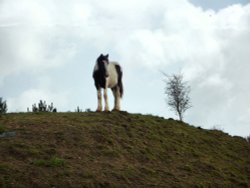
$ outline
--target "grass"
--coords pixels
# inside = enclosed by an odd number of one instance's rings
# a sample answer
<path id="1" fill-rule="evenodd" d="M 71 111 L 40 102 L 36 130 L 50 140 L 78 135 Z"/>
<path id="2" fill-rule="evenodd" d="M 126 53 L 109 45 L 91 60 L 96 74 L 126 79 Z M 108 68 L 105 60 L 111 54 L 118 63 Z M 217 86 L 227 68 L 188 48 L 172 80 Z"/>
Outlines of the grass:
<path id="1" fill-rule="evenodd" d="M 4 133 L 6 131 L 6 127 L 2 124 L 0 124 L 0 134 Z"/>
<path id="2" fill-rule="evenodd" d="M 63 167 L 65 164 L 65 160 L 57 157 L 51 157 L 51 158 L 46 160 L 42 159 L 35 160 L 34 159 L 33 164 L 37 166 L 48 167 Z"/>
<path id="3" fill-rule="evenodd" d="M 84 113 L 18 113 L 1 116 L 0 125 L 4 125 L 2 130 L 16 131 L 16 137 L 0 138 L 0 187 L 196 187 L 250 187 L 250 144 L 243 138 L 230 136 L 218 130 L 207 130 L 196 128 L 172 119 L 167 120 L 163 118 L 150 115 L 131 114 L 124 112 L 100 113 L 86 112 Z"/>

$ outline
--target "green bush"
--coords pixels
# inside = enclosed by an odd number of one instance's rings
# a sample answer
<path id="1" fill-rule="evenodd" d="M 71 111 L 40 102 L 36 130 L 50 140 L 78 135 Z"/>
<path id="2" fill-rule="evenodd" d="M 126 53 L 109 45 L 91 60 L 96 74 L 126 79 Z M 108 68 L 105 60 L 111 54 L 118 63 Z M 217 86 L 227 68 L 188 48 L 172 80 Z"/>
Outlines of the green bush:
<path id="1" fill-rule="evenodd" d="M 32 105 L 32 112 L 57 112 L 57 111 L 56 107 L 55 109 L 52 102 L 51 105 L 47 105 L 46 102 L 46 101 L 39 100 L 41 101 L 38 103 L 38 106 L 35 104 Z"/>
<path id="2" fill-rule="evenodd" d="M 3 114 L 7 112 L 7 105 L 6 101 L 3 101 L 2 97 L 0 97 L 0 114 Z"/>

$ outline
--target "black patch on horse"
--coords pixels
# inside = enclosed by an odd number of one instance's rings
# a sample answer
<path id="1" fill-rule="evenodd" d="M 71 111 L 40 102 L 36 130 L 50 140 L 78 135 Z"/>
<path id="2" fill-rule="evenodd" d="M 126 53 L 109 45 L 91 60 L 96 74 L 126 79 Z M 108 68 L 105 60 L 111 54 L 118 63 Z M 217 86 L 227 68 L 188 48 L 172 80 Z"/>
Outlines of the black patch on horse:
<path id="1" fill-rule="evenodd" d="M 105 88 L 106 84 L 107 71 L 106 70 L 104 62 L 105 60 L 108 63 L 109 62 L 108 57 L 108 55 L 104 56 L 102 53 L 97 59 L 97 69 L 93 71 L 93 76 L 95 83 L 96 88 L 99 89 L 101 86 L 101 88 Z"/>
<path id="2" fill-rule="evenodd" d="M 122 74 L 121 66 L 117 64 L 115 66 L 118 76 L 118 85 L 120 92 L 120 97 L 124 96 L 123 95 L 123 89 L 122 78 L 123 72 Z"/>

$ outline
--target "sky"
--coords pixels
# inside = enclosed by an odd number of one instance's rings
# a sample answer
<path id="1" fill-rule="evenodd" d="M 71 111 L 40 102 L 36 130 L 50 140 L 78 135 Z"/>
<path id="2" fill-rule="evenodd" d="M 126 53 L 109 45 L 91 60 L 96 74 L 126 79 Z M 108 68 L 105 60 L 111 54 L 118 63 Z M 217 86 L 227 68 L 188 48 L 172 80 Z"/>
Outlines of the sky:
<path id="1" fill-rule="evenodd" d="M 250 0 L 202 0 L 180 0 L 176 1 L 168 0 L 107 0 L 103 2 L 95 0 L 0 0 L 0 97 L 7 101 L 9 112 L 25 112 L 41 99 L 48 103 L 53 102 L 55 107 L 61 112 L 74 111 L 78 106 L 84 110 L 88 108 L 95 110 L 97 106 L 96 91 L 92 77 L 92 73 L 96 59 L 101 53 L 109 55 L 110 60 L 118 61 L 123 68 L 124 96 L 121 102 L 121 109 L 133 113 L 151 114 L 168 118 L 177 118 L 176 114 L 167 106 L 164 91 L 165 84 L 162 71 L 169 75 L 181 73 L 191 89 L 190 95 L 192 107 L 184 113 L 184 121 L 192 125 L 210 129 L 215 127 L 233 135 L 246 136 L 250 135 L 250 88 L 249 79 L 250 65 L 249 61 L 250 43 Z M 113 106 L 113 96 L 109 91 L 109 104 Z"/>

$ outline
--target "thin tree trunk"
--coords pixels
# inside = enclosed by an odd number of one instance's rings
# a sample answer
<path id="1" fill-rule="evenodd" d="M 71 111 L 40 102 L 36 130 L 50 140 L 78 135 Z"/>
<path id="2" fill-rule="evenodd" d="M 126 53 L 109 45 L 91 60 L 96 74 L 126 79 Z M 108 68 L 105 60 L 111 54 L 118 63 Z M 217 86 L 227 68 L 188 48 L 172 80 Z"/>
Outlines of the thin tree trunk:
<path id="1" fill-rule="evenodd" d="M 178 110 L 179 119 L 182 123 L 183 118 L 182 117 L 181 111 L 180 113 Z"/>

